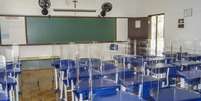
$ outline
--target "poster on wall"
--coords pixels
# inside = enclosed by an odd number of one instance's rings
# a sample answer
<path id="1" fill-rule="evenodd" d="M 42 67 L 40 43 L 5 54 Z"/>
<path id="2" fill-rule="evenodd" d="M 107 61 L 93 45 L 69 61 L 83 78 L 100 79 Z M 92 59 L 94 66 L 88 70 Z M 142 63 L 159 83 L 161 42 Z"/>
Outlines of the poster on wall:
<path id="1" fill-rule="evenodd" d="M 184 19 L 178 19 L 178 28 L 184 28 Z"/>

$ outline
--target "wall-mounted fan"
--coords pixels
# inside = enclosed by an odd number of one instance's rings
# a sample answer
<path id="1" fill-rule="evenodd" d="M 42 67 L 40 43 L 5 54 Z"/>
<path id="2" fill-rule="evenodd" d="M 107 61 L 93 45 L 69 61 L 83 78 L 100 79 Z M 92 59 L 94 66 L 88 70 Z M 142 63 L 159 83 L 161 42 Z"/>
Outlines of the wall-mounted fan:
<path id="1" fill-rule="evenodd" d="M 100 12 L 100 16 L 103 17 L 105 17 L 108 11 L 109 13 L 112 9 L 112 4 L 109 2 L 105 2 L 107 3 L 102 4 L 101 9 L 102 7 L 102 11 Z"/>
<path id="2" fill-rule="evenodd" d="M 39 0 L 38 3 L 39 5 L 42 9 L 41 13 L 44 15 L 47 15 L 48 13 L 48 8 L 50 8 L 51 4 L 50 0 Z"/>

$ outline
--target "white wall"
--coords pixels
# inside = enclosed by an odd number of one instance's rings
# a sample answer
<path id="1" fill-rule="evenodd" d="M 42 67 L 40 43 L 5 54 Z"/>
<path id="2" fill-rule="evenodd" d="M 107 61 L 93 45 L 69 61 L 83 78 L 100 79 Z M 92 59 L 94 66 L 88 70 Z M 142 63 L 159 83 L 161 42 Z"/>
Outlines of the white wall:
<path id="1" fill-rule="evenodd" d="M 126 18 L 118 18 L 117 21 L 117 40 L 120 41 L 128 41 L 128 19 Z"/>
<path id="2" fill-rule="evenodd" d="M 137 5 L 139 0 L 78 0 L 77 8 L 80 9 L 95 9 L 98 11 L 95 13 L 77 13 L 76 15 L 87 16 L 96 16 L 99 14 L 102 3 L 108 1 L 112 2 L 113 6 L 113 10 L 110 12 L 109 16 L 120 17 L 131 16 L 136 16 L 138 11 L 136 8 L 139 6 Z M 0 14 L 10 14 L 29 15 L 40 15 L 41 10 L 39 6 L 38 5 L 38 0 L 0 0 Z M 63 13 L 54 12 L 53 9 L 56 8 L 68 8 L 72 9 L 73 7 L 73 5 L 72 0 L 51 0 L 52 4 L 52 5 L 49 11 L 50 11 L 50 15 L 75 15 L 74 13 L 71 13 L 67 12 Z"/>
<path id="3" fill-rule="evenodd" d="M 110 12 L 108 16 L 119 17 L 141 17 L 146 16 L 152 14 L 165 13 L 165 46 L 168 51 L 170 48 L 170 42 L 174 43 L 174 47 L 173 45 L 174 50 L 178 50 L 180 45 L 182 45 L 185 51 L 197 52 L 199 48 L 201 51 L 201 36 L 200 32 L 201 20 L 201 5 L 200 7 L 201 1 L 199 0 L 79 0 L 78 7 L 76 8 L 83 9 L 97 9 L 97 13 L 68 13 L 70 12 L 63 13 L 53 12 L 53 8 L 73 8 L 72 0 L 51 0 L 52 4 L 51 8 L 50 9 L 50 15 L 61 15 L 92 16 L 96 16 L 98 15 L 100 11 L 100 7 L 103 2 L 108 1 L 112 2 L 114 7 L 112 11 Z M 40 15 L 40 9 L 37 3 L 38 0 L 0 0 L 0 14 L 8 14 L 31 15 Z M 187 8 L 193 8 L 193 15 L 192 17 L 184 18 L 185 20 L 185 27 L 186 28 L 182 29 L 177 28 L 177 23 L 179 18 L 183 18 L 184 9 L 186 9 Z M 124 37 L 125 40 L 127 34 L 121 32 L 126 31 L 127 31 L 125 25 L 126 27 L 125 21 L 121 20 L 117 21 L 120 23 L 117 27 L 121 29 L 122 27 L 122 30 L 118 30 L 118 34 L 117 38 L 120 39 L 118 38 Z"/>
<path id="4" fill-rule="evenodd" d="M 59 12 L 54 12 L 53 9 L 56 8 L 62 8 L 60 9 L 67 8 L 72 9 L 73 5 L 72 0 L 51 0 L 52 4 L 51 8 L 49 9 L 50 15 L 55 16 L 98 16 L 102 3 L 108 1 L 112 2 L 113 6 L 113 10 L 109 13 L 108 12 L 108 16 L 113 17 L 131 17 L 136 16 L 137 12 L 137 6 L 138 8 L 137 2 L 140 0 L 78 0 L 79 4 L 78 2 L 77 8 L 80 9 L 95 9 L 98 11 L 94 13 L 73 13 L 67 12 L 63 13 Z M 41 15 L 41 10 L 39 6 L 38 5 L 38 0 L 0 0 L 0 15 Z M 59 45 L 55 46 L 48 45 L 44 46 L 45 45 L 42 46 L 21 46 L 20 49 L 20 57 L 33 57 L 44 56 L 61 55 L 61 53 L 66 53 L 62 55 L 64 56 L 62 57 L 67 57 L 67 54 L 73 54 L 70 52 L 65 52 L 71 50 L 69 48 L 70 46 L 66 45 L 65 44 L 61 50 Z M 117 40 L 120 41 L 126 41 L 127 39 L 127 20 L 125 19 L 121 19 L 117 20 Z M 107 47 L 107 51 L 108 49 L 108 44 L 103 44 L 105 45 L 100 44 L 102 45 L 95 45 L 95 49 L 99 51 L 95 53 L 94 54 L 93 56 L 97 56 L 98 57 L 102 55 L 103 56 L 110 57 L 108 54 L 100 53 L 100 50 L 101 50 L 106 48 L 103 47 Z M 5 46 L 0 48 L 0 53 L 2 54 L 6 54 L 8 55 L 10 53 L 11 47 L 10 47 Z M 86 45 L 84 50 L 81 54 L 82 56 L 86 55 L 85 51 L 87 46 Z M 57 47 L 57 48 L 56 52 L 52 50 L 52 47 Z M 17 39 L 19 40 L 23 40 L 24 43 L 25 39 L 24 38 L 22 39 Z M 60 51 L 63 50 L 62 52 Z M 8 58 L 10 57 L 9 55 Z"/>
<path id="5" fill-rule="evenodd" d="M 0 55 L 5 55 L 8 61 L 13 59 L 13 57 L 12 52 L 14 51 L 15 52 L 14 56 L 19 56 L 19 58 L 40 57 L 47 57 L 54 56 L 58 56 L 63 59 L 69 58 L 74 59 L 77 57 L 85 57 L 98 58 L 106 60 L 110 60 L 115 55 L 124 54 L 129 51 L 125 49 L 128 49 L 128 46 L 127 48 L 128 43 L 115 43 L 119 45 L 119 49 L 118 51 L 114 51 L 110 50 L 109 45 L 110 47 L 110 43 L 95 43 L 91 44 L 78 44 L 60 45 L 51 45 L 33 46 L 19 46 L 18 48 L 19 52 L 17 54 L 16 49 L 16 47 L 14 50 L 12 46 L 0 46 Z"/>
<path id="6" fill-rule="evenodd" d="M 140 9 L 139 16 L 146 16 L 152 14 L 165 13 L 165 43 L 166 49 L 170 49 L 170 46 L 171 40 L 174 45 L 174 50 L 178 50 L 180 45 L 182 45 L 184 49 L 183 50 L 183 51 L 196 52 L 201 51 L 201 35 L 200 31 L 201 21 L 201 5 L 200 7 L 201 1 L 199 0 L 141 0 L 140 4 L 143 5 Z M 182 29 L 177 28 L 177 24 L 179 18 L 183 18 L 185 19 L 185 27 L 186 28 Z M 189 8 L 193 8 L 193 16 L 191 17 L 186 17 L 184 18 L 184 9 L 188 9 Z"/>

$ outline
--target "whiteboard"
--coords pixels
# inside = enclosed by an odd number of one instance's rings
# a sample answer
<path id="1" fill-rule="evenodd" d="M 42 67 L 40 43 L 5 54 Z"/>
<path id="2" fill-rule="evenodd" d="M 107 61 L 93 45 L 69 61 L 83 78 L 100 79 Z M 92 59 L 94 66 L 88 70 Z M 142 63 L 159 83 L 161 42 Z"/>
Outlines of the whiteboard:
<path id="1" fill-rule="evenodd" d="M 17 17 L 0 16 L 0 28 L 1 38 L 1 42 L 3 45 L 14 44 L 26 44 L 26 37 L 25 22 L 25 17 Z"/>
<path id="2" fill-rule="evenodd" d="M 117 18 L 117 32 L 116 30 L 117 34 L 117 41 L 128 41 L 128 18 Z"/>

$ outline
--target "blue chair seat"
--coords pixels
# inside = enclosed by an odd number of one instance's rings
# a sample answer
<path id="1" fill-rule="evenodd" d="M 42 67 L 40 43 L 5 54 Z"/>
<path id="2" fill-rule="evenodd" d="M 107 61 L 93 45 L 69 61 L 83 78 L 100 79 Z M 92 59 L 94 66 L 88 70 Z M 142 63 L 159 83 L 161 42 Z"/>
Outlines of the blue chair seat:
<path id="1" fill-rule="evenodd" d="M 0 91 L 0 101 L 9 101 L 9 99 L 8 95 L 5 95 L 7 94 L 3 91 Z"/>
<path id="2" fill-rule="evenodd" d="M 10 88 L 16 86 L 17 82 L 15 78 L 11 77 L 7 77 L 7 82 L 4 78 L 0 78 L 0 85 L 1 83 L 4 89 L 6 88 L 6 83 L 8 87 L 8 90 L 12 89 Z"/>

